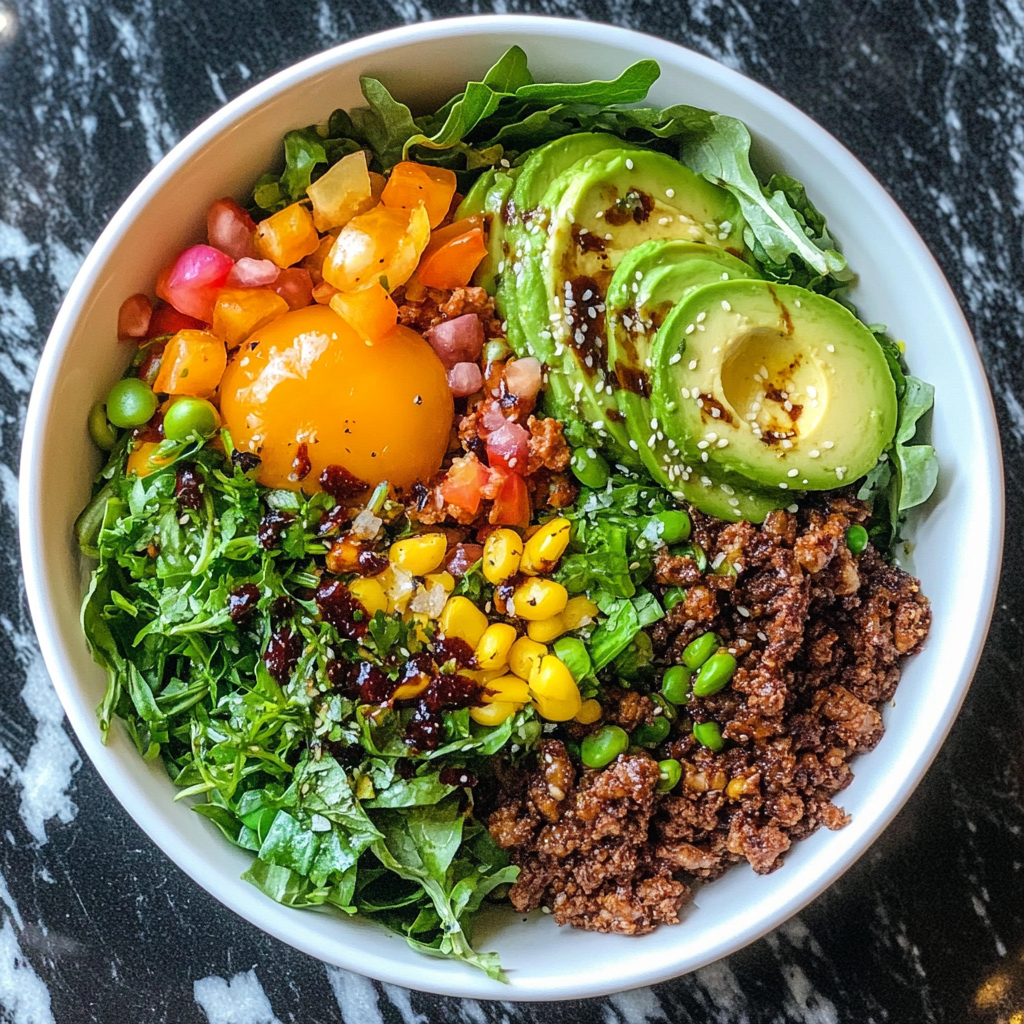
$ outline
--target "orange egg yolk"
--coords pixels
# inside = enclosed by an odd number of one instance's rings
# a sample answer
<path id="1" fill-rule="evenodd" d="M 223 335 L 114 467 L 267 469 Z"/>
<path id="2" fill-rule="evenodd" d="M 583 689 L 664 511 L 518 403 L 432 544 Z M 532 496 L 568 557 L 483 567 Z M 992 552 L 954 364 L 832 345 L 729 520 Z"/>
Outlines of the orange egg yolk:
<path id="1" fill-rule="evenodd" d="M 400 325 L 375 344 L 367 344 L 328 306 L 312 306 L 281 315 L 254 333 L 233 355 L 220 386 L 221 415 L 237 450 L 256 454 L 262 459 L 257 479 L 264 486 L 311 492 L 320 489 L 319 476 L 327 466 L 340 466 L 370 486 L 386 480 L 399 490 L 430 479 L 439 469 L 449 441 L 454 406 L 443 366 L 430 345 L 415 332 Z M 300 448 L 304 443 L 308 472 Z"/>

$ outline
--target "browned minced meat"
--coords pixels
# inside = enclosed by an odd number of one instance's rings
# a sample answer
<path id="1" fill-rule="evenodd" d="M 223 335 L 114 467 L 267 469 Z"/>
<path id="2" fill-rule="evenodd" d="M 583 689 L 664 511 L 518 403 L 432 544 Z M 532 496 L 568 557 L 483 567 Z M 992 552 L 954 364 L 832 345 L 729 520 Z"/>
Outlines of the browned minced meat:
<path id="1" fill-rule="evenodd" d="M 904 656 L 915 653 L 927 634 L 932 616 L 915 578 L 888 564 L 871 546 L 854 558 L 844 540 L 849 525 L 867 520 L 867 506 L 843 494 L 797 513 L 773 512 L 762 526 L 722 522 L 693 512 L 693 538 L 707 553 L 708 567 L 702 574 L 692 558 L 660 554 L 655 569 L 658 584 L 686 587 L 686 596 L 651 631 L 659 663 L 677 664 L 688 642 L 712 628 L 739 662 L 731 684 L 717 694 L 689 700 L 663 747 L 651 752 L 652 758 L 678 757 L 684 769 L 681 784 L 668 796 L 618 784 L 627 762 L 637 778 L 651 758 L 631 752 L 603 772 L 588 772 L 566 799 L 541 806 L 536 795 L 550 765 L 507 770 L 501 797 L 490 818 L 491 832 L 522 869 L 512 895 L 518 909 L 549 905 L 560 922 L 606 931 L 643 931 L 659 921 L 671 922 L 686 890 L 663 890 L 664 884 L 714 879 L 745 858 L 759 874 L 776 870 L 790 844 L 823 826 L 838 830 L 850 819 L 831 799 L 851 782 L 850 757 L 875 746 L 883 734 L 881 709 L 894 696 Z M 651 703 L 641 694 L 609 688 L 602 698 L 607 721 L 635 729 L 640 704 L 631 713 L 625 696 Z M 693 722 L 717 722 L 727 743 L 717 754 L 693 740 Z M 622 824 L 618 832 L 598 832 L 609 820 Z M 585 795 L 590 818 L 578 810 Z M 554 748 L 545 743 L 542 763 Z M 575 737 L 588 731 L 574 725 Z"/>
<path id="2" fill-rule="evenodd" d="M 672 877 L 672 865 L 657 858 L 648 839 L 651 813 L 654 808 L 659 771 L 656 763 L 645 752 L 622 755 L 606 770 L 578 775 L 561 741 L 547 740 L 539 745 L 536 772 L 510 772 L 502 804 L 490 817 L 489 828 L 495 840 L 522 869 L 508 896 L 521 913 L 545 906 L 552 909 L 556 922 L 594 930 L 643 935 L 661 923 L 677 923 L 679 909 L 690 894 L 687 886 Z"/>
<path id="3" fill-rule="evenodd" d="M 500 322 L 496 317 L 493 298 L 482 287 L 462 287 L 451 290 L 427 288 L 423 297 L 415 302 L 405 295 L 405 290 L 395 290 L 399 322 L 422 332 L 439 323 L 469 313 L 474 313 L 480 317 L 486 338 L 505 337 Z"/>

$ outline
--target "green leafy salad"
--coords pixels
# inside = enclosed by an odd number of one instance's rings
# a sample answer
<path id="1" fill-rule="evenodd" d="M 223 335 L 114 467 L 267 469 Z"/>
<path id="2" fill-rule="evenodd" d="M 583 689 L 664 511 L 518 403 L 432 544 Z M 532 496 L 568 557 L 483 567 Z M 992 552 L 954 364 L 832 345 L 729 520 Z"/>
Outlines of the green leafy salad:
<path id="1" fill-rule="evenodd" d="M 92 654 L 110 675 L 99 728 L 124 728 L 145 760 L 161 759 L 183 799 L 253 858 L 244 877 L 269 898 L 295 908 L 324 905 L 377 920 L 424 954 L 458 959 L 503 979 L 497 956 L 474 948 L 471 924 L 484 902 L 502 903 L 521 872 L 489 831 L 485 810 L 506 769 L 528 763 L 542 737 L 562 738 L 584 770 L 601 770 L 629 746 L 661 750 L 659 792 L 670 792 L 681 776 L 666 728 L 631 735 L 602 719 L 604 689 L 642 679 L 664 722 L 718 751 L 722 734 L 687 718 L 687 695 L 654 656 L 648 632 L 682 596 L 654 581 L 658 553 L 690 560 L 699 573 L 737 570 L 710 562 L 695 533 L 698 516 L 755 522 L 836 489 L 870 504 L 870 519 L 849 533 L 850 548 L 892 555 L 906 510 L 927 500 L 936 482 L 936 453 L 919 435 L 933 389 L 908 373 L 901 346 L 881 326 L 862 324 L 845 294 L 854 277 L 801 183 L 787 176 L 758 177 L 751 165 L 751 135 L 738 119 L 688 106 L 641 106 L 660 68 L 642 60 L 610 82 L 535 83 L 519 46 L 435 112 L 416 116 L 377 79 L 361 79 L 366 105 L 285 135 L 283 168 L 259 176 L 244 208 L 230 199 L 211 205 L 208 242 L 185 250 L 147 296 L 126 299 L 118 332 L 135 347 L 130 369 L 89 418 L 93 440 L 109 455 L 76 528 L 82 551 L 95 561 L 81 616 Z M 711 645 L 703 692 L 726 686 L 737 663 Z"/>

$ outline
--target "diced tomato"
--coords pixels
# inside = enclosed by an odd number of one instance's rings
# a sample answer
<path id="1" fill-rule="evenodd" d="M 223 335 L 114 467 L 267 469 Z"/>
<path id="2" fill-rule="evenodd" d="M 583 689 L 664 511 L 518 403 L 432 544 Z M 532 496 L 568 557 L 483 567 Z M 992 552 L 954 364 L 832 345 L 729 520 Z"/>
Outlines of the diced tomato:
<path id="1" fill-rule="evenodd" d="M 192 329 L 201 330 L 207 326 L 205 322 L 180 312 L 169 304 L 161 303 L 153 310 L 146 336 L 147 340 L 164 335 L 172 335 L 181 330 Z"/>
<path id="2" fill-rule="evenodd" d="M 207 212 L 207 231 L 209 244 L 236 260 L 243 258 L 254 258 L 256 254 L 254 239 L 256 226 L 249 214 L 232 198 L 226 197 L 213 202 Z"/>
<path id="3" fill-rule="evenodd" d="M 463 458 L 456 458 L 440 488 L 441 497 L 447 502 L 458 507 L 471 514 L 477 514 L 482 495 L 481 491 L 490 478 L 490 472 L 472 454 Z"/>
<path id="4" fill-rule="evenodd" d="M 309 271 L 299 267 L 290 267 L 282 269 L 271 289 L 286 301 L 292 310 L 303 308 L 311 304 L 313 286 Z"/>
<path id="5" fill-rule="evenodd" d="M 493 505 L 489 518 L 491 523 L 498 525 L 524 527 L 529 525 L 531 514 L 531 505 L 527 487 L 522 477 L 514 472 L 505 477 Z"/>

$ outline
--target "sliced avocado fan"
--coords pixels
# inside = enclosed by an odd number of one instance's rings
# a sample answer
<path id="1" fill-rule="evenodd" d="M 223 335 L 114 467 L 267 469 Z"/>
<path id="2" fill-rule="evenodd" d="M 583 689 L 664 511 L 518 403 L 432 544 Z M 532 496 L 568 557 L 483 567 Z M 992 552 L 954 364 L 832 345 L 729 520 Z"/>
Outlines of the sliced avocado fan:
<path id="1" fill-rule="evenodd" d="M 686 459 L 676 440 L 667 434 L 661 420 L 654 414 L 651 401 L 652 350 L 655 336 L 674 306 L 700 287 L 725 280 L 756 279 L 755 271 L 736 257 L 703 243 L 675 240 L 652 240 L 637 246 L 624 256 L 613 276 L 606 297 L 607 362 L 619 412 L 629 436 L 628 443 L 655 480 L 684 500 L 719 518 L 761 521 L 769 511 L 790 504 L 791 497 L 779 491 L 763 491 L 738 475 L 701 461 L 700 449 Z"/>
<path id="2" fill-rule="evenodd" d="M 497 278 L 503 268 L 507 253 L 505 234 L 506 205 L 521 168 L 492 169 L 483 172 L 466 195 L 456 212 L 456 220 L 478 214 L 484 215 L 487 225 L 487 253 L 474 274 L 474 282 L 493 296 L 497 289 Z"/>
<path id="3" fill-rule="evenodd" d="M 798 287 L 753 280 L 712 283 L 693 292 L 672 310 L 656 337 L 652 352 L 652 408 L 664 431 L 688 460 L 701 459 L 712 470 L 738 474 L 762 488 L 792 491 L 835 489 L 868 473 L 893 438 L 897 413 L 895 385 L 875 336 L 848 309 L 833 300 Z"/>
<path id="4" fill-rule="evenodd" d="M 615 398 L 613 382 L 608 373 L 605 335 L 605 293 L 615 269 L 628 251 L 651 239 L 685 239 L 741 254 L 743 222 L 735 199 L 664 154 L 634 148 L 610 135 L 582 134 L 562 139 L 536 150 L 525 162 L 507 203 L 506 239 L 509 251 L 497 291 L 499 309 L 507 320 L 509 341 L 516 353 L 536 355 L 548 369 L 547 408 L 567 425 L 567 434 L 573 443 L 597 443 L 615 460 L 630 466 L 641 465 Z"/>

